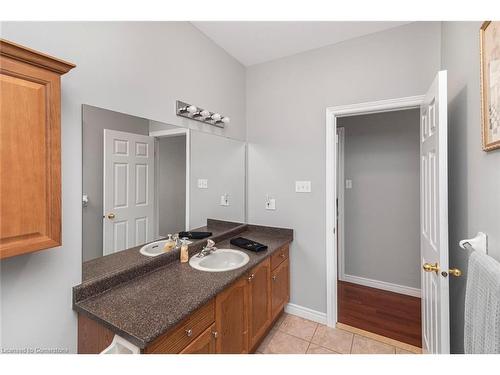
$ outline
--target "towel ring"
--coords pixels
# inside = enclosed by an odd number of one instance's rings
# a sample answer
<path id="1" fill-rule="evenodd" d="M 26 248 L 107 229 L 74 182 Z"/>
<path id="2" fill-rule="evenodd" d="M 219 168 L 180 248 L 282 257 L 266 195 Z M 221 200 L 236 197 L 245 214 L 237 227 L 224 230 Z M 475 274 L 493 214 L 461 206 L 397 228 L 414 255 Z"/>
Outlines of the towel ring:
<path id="1" fill-rule="evenodd" d="M 474 251 L 478 251 L 482 252 L 486 254 L 488 253 L 487 244 L 487 236 L 486 234 L 482 232 L 478 232 L 476 236 L 474 238 L 466 239 L 459 241 L 459 245 L 462 249 Z"/>

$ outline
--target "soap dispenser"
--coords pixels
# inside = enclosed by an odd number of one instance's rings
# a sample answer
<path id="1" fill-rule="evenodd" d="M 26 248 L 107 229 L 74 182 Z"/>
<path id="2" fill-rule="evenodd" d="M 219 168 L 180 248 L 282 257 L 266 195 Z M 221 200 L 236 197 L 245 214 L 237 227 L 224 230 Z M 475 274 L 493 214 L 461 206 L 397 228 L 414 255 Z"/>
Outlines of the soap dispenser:
<path id="1" fill-rule="evenodd" d="M 181 240 L 180 257 L 180 261 L 181 263 L 185 263 L 188 262 L 189 258 L 188 245 L 187 238 L 182 238 Z"/>
<path id="2" fill-rule="evenodd" d="M 172 238 L 172 235 L 170 234 L 168 234 L 168 237 L 164 246 L 164 252 L 169 252 L 173 250 L 175 246 L 175 242 Z"/>

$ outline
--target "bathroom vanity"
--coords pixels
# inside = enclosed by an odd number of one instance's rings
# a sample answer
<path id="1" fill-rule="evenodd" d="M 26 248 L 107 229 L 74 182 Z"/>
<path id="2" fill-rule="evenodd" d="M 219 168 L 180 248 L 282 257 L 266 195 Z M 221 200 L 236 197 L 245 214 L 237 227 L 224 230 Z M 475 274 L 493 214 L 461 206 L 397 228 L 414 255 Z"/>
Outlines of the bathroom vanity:
<path id="1" fill-rule="evenodd" d="M 96 277 L 84 282 L 73 289 L 74 309 L 79 313 L 78 332 L 78 353 L 99 353 L 109 345 L 116 333 L 140 348 L 142 353 L 245 353 L 254 352 L 274 322 L 280 315 L 289 299 L 289 245 L 293 238 L 293 230 L 242 224 L 236 225 L 211 236 L 218 248 L 237 249 L 245 252 L 250 260 L 242 267 L 231 271 L 219 272 L 209 272 L 196 270 L 187 263 L 180 263 L 176 254 L 162 254 L 139 265 L 129 265 L 117 271 Z M 268 245 L 267 251 L 257 253 L 238 249 L 229 243 L 230 238 L 241 236 Z M 190 257 L 200 251 L 207 240 L 193 242 L 190 248 Z M 222 223 L 209 221 L 208 226 Z M 136 248 L 129 251 L 140 251 Z M 123 257 L 131 257 L 125 253 Z"/>
<path id="2" fill-rule="evenodd" d="M 73 288 L 73 307 L 78 313 L 78 353 L 101 353 L 117 336 L 134 346 L 134 351 L 144 353 L 248 353 L 254 351 L 283 310 L 289 299 L 289 270 L 288 247 L 293 238 L 293 230 L 242 224 L 246 217 L 246 142 L 226 137 L 223 129 L 214 129 L 207 125 L 190 129 L 83 104 L 83 197 L 82 284 Z M 180 248 L 163 254 L 159 241 L 182 231 L 209 232 L 210 236 L 202 240 L 193 240 L 189 247 L 190 263 L 180 263 Z M 230 239 L 243 237 L 269 246 L 264 252 L 244 251 L 230 244 Z M 207 243 L 210 238 L 219 250 L 212 253 L 206 248 L 202 258 L 193 258 Z M 115 342 L 112 352 L 120 345 Z"/>

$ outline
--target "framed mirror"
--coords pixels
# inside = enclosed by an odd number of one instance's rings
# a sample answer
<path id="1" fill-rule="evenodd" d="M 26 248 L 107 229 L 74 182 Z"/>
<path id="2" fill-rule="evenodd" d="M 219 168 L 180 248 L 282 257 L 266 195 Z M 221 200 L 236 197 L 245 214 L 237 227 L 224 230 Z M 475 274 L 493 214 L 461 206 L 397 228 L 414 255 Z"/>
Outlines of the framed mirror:
<path id="1" fill-rule="evenodd" d="M 208 223 L 245 223 L 246 207 L 246 142 L 172 125 L 88 105 L 83 105 L 82 156 L 82 215 L 83 235 L 82 242 L 83 280 L 92 279 L 134 264 L 149 261 L 139 250 L 142 245 L 174 235 L 182 231 L 207 230 Z"/>

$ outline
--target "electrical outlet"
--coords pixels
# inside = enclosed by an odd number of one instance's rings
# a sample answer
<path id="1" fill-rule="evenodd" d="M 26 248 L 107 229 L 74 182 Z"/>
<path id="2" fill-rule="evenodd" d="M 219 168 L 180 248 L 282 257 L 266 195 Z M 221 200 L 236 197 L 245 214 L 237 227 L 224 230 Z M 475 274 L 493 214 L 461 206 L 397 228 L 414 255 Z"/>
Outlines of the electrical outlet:
<path id="1" fill-rule="evenodd" d="M 223 206 L 227 206 L 231 205 L 229 203 L 229 195 L 227 194 L 225 194 L 221 196 L 220 201 L 220 205 Z"/>
<path id="2" fill-rule="evenodd" d="M 311 191 L 311 181 L 295 181 L 295 192 L 300 193 L 310 193 Z"/>
<path id="3" fill-rule="evenodd" d="M 266 210 L 276 210 L 276 200 L 273 198 L 269 198 L 266 200 L 266 204 L 265 206 Z"/>
<path id="4" fill-rule="evenodd" d="M 352 180 L 348 179 L 346 179 L 345 184 L 345 188 L 348 189 L 352 189 Z"/>
<path id="5" fill-rule="evenodd" d="M 208 180 L 206 179 L 198 179 L 197 182 L 197 187 L 200 189 L 207 189 L 208 187 Z"/>

